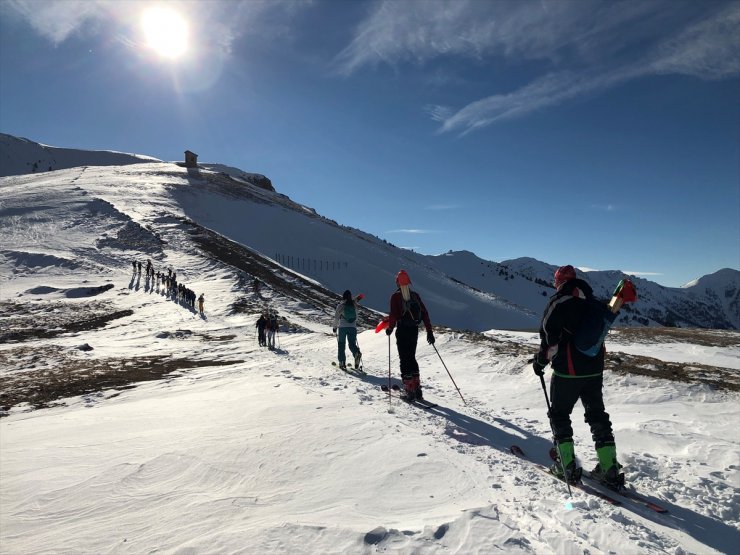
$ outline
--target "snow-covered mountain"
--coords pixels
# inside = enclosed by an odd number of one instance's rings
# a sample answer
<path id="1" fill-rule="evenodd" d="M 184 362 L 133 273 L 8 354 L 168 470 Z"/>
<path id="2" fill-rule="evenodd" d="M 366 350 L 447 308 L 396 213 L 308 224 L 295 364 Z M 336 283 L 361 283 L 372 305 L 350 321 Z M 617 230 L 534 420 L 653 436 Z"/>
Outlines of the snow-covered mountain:
<path id="1" fill-rule="evenodd" d="M 235 242 L 249 247 L 287 267 L 315 280 L 336 294 L 348 288 L 365 293 L 367 306 L 382 312 L 387 310 L 387 300 L 393 289 L 393 276 L 402 266 L 410 273 L 415 287 L 423 296 L 435 323 L 453 327 L 480 331 L 493 328 L 534 329 L 546 300 L 553 291 L 550 285 L 555 266 L 528 257 L 499 263 L 483 260 L 468 252 L 449 253 L 438 256 L 427 256 L 400 249 L 362 231 L 342 226 L 277 193 L 267 177 L 218 164 L 201 164 L 199 170 L 190 170 L 145 157 L 112 152 L 57 149 L 2 134 L 1 175 L 13 173 L 32 173 L 33 163 L 43 168 L 50 155 L 55 161 L 53 169 L 138 163 L 136 174 L 113 168 L 109 188 L 97 185 L 92 198 L 105 201 L 126 178 L 148 182 L 145 198 L 152 204 L 163 202 L 176 205 L 170 216 L 184 218 L 206 227 Z M 631 278 L 637 283 L 640 300 L 637 304 L 624 308 L 618 323 L 629 326 L 656 325 L 740 329 L 740 272 L 727 269 L 683 289 L 667 288 L 641 278 Z M 598 296 L 608 298 L 615 285 L 626 274 L 616 271 L 588 272 L 587 278 Z M 147 229 L 153 229 L 157 214 L 131 220 Z M 38 177 L 47 184 L 51 176 Z M 86 182 L 82 173 L 76 180 Z M 96 179 L 100 179 L 100 170 L 95 170 Z M 63 185 L 68 176 L 59 176 Z M 133 215 L 121 214 L 124 219 Z"/>
<path id="2" fill-rule="evenodd" d="M 80 149 L 62 148 L 45 145 L 26 139 L 0 133 L 0 177 L 38 173 L 89 165 L 102 166 L 123 165 L 159 161 L 156 158 L 137 154 L 130 154 L 112 151 L 93 151 Z"/>
<path id="3" fill-rule="evenodd" d="M 348 288 L 365 294 L 366 306 L 383 312 L 394 289 L 394 276 L 402 266 L 411 274 L 415 287 L 422 295 L 435 323 L 466 329 L 482 330 L 496 327 L 524 329 L 536 327 L 538 314 L 487 292 L 476 290 L 426 266 L 424 257 L 398 248 L 358 230 L 345 228 L 274 191 L 271 185 L 254 177 L 260 174 L 237 174 L 222 166 L 203 165 L 196 170 L 162 162 L 111 167 L 95 165 L 97 153 L 92 153 L 84 166 L 53 172 L 4 178 L 4 201 L 0 213 L 6 233 L 0 255 L 13 266 L 14 273 L 31 259 L 55 265 L 97 266 L 103 252 L 109 265 L 96 269 L 104 274 L 129 267 L 131 257 L 151 256 L 156 265 L 167 264 L 168 250 L 160 241 L 165 229 L 174 225 L 191 230 L 204 228 L 275 261 L 292 273 L 300 273 L 338 294 Z M 74 230 L 83 219 L 86 223 L 85 237 L 75 235 L 75 240 L 49 232 L 49 226 Z M 88 245 L 98 246 L 90 252 Z"/>
<path id="4" fill-rule="evenodd" d="M 620 326 L 659 326 L 725 329 L 740 329 L 740 272 L 732 269 L 723 269 L 708 276 L 704 276 L 681 288 L 664 287 L 654 282 L 618 271 L 594 271 L 582 272 L 581 276 L 590 283 L 596 296 L 606 300 L 610 298 L 616 285 L 621 279 L 630 278 L 638 288 L 639 302 L 624 306 L 615 325 Z M 479 291 L 495 295 L 527 310 L 540 314 L 546 299 L 554 293 L 552 278 L 557 266 L 526 257 L 499 262 L 487 261 L 468 251 L 458 251 L 436 256 L 422 257 L 427 265 L 442 272 L 454 280 L 467 285 Z"/>
<path id="5" fill-rule="evenodd" d="M 610 333 L 604 391 L 627 481 L 669 512 L 661 514 L 621 496 L 617 506 L 577 489 L 569 496 L 564 486 L 509 451 L 515 443 L 536 463 L 547 464 L 550 432 L 542 385 L 527 362 L 539 343 L 536 332 L 500 329 L 477 333 L 465 329 L 534 328 L 549 289 L 549 276 L 485 262 L 466 252 L 432 258 L 401 250 L 363 232 L 341 226 L 288 199 L 239 169 L 203 165 L 199 170 L 162 162 L 101 167 L 92 153 L 81 167 L 0 178 L 0 550 L 3 554 L 68 553 L 346 553 L 699 554 L 734 553 L 740 531 L 738 451 L 740 333 L 728 331 L 642 327 L 621 328 Z M 393 275 L 405 266 L 430 307 L 437 337 L 434 349 L 421 341 L 417 353 L 425 396 L 440 405 L 431 411 L 404 404 L 379 388 L 399 381 L 397 353 L 391 338 L 373 331 L 393 289 Z M 345 287 L 367 294 L 368 303 L 358 318 L 365 373 L 339 371 L 331 316 Z M 158 282 L 132 270 L 132 262 L 149 260 L 160 273 L 175 270 L 180 283 L 205 296 L 204 314 L 179 302 Z M 279 313 L 281 326 L 273 352 L 257 345 L 255 321 L 266 308 Z M 578 458 L 587 469 L 597 462 L 580 404 L 573 415 Z M 692 286 L 717 288 L 726 278 L 720 274 Z"/>

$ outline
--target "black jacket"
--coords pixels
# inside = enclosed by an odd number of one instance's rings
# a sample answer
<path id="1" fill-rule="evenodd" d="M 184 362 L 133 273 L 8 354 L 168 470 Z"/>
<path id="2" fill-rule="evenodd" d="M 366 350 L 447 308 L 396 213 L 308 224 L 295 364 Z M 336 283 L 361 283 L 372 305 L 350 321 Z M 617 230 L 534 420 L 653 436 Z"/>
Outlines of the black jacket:
<path id="1" fill-rule="evenodd" d="M 544 312 L 540 328 L 541 343 L 538 358 L 541 362 L 549 359 L 555 374 L 566 377 L 585 377 L 603 374 L 605 350 L 603 346 L 597 357 L 590 357 L 580 352 L 574 345 L 572 339 L 573 334 L 582 319 L 586 304 L 585 299 L 593 298 L 593 290 L 586 282 L 580 279 L 573 279 L 564 284 L 549 300 Z"/>

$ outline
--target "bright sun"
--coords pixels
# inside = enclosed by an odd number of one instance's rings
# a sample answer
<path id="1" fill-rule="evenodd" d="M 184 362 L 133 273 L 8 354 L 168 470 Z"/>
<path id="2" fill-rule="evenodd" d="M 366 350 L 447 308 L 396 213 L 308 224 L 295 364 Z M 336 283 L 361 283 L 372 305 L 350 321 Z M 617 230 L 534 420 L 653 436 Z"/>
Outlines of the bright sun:
<path id="1" fill-rule="evenodd" d="M 142 26 L 147 45 L 162 57 L 173 59 L 179 58 L 187 51 L 188 41 L 188 26 L 186 20 L 178 13 L 169 9 L 161 7 L 153 7 L 144 12 L 142 18 Z"/>

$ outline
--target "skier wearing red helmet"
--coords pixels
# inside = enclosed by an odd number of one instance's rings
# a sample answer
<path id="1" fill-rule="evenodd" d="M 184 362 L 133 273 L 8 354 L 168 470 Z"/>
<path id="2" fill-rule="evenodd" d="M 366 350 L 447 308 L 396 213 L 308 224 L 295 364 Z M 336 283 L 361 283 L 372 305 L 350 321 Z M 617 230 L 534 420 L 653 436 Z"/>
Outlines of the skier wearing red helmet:
<path id="1" fill-rule="evenodd" d="M 558 268 L 555 272 L 554 277 L 554 284 L 556 289 L 558 289 L 566 282 L 573 279 L 576 279 L 576 271 L 572 265 L 567 265 Z"/>
<path id="2" fill-rule="evenodd" d="M 580 399 L 585 409 L 585 420 L 589 424 L 599 463 L 592 473 L 594 477 L 617 490 L 625 481 L 616 457 L 616 446 L 609 415 L 605 410 L 602 393 L 605 352 L 603 345 L 596 356 L 590 356 L 576 348 L 573 340 L 574 334 L 580 325 L 589 302 L 594 302 L 593 290 L 588 283 L 578 278 L 572 265 L 557 268 L 554 275 L 554 283 L 557 291 L 550 299 L 544 312 L 539 332 L 541 340 L 540 349 L 533 363 L 534 373 L 543 377 L 545 368 L 549 363 L 553 370 L 550 385 L 551 410 L 549 415 L 555 440 L 563 463 L 557 463 L 550 469 L 553 473 L 572 482 L 580 480 L 581 469 L 577 468 L 574 454 L 573 431 L 570 417 L 576 402 Z"/>
<path id="3" fill-rule="evenodd" d="M 428 312 L 419 294 L 410 289 L 411 281 L 406 271 L 401 269 L 396 276 L 397 289 L 390 298 L 390 310 L 386 334 L 390 336 L 397 326 L 396 339 L 402 378 L 404 386 L 404 395 L 408 400 L 423 399 L 422 389 L 420 383 L 419 368 L 415 355 L 418 338 L 419 326 L 423 323 L 427 333 L 427 340 L 429 344 L 434 344 L 435 340 Z"/>

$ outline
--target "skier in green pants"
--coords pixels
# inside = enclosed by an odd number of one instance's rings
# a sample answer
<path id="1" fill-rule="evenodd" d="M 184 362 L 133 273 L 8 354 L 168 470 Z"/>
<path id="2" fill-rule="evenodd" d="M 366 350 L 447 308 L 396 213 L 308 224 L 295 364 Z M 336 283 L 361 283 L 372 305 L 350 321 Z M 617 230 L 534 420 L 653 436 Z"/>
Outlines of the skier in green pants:
<path id="1" fill-rule="evenodd" d="M 550 298 L 545 310 L 540 327 L 541 346 L 533 364 L 534 373 L 541 377 L 548 363 L 552 365 L 553 373 L 550 384 L 551 408 L 550 417 L 555 440 L 558 445 L 562 464 L 556 463 L 551 470 L 555 475 L 575 483 L 580 479 L 581 471 L 576 465 L 570 414 L 579 398 L 585 410 L 585 420 L 589 424 L 599 462 L 592 473 L 593 477 L 614 489 L 619 489 L 624 483 L 624 475 L 619 472 L 621 467 L 617 461 L 616 446 L 609 415 L 605 410 L 602 392 L 605 351 L 603 345 L 596 356 L 589 356 L 578 350 L 573 341 L 573 333 L 577 329 L 586 308 L 586 299 L 594 298 L 592 288 L 584 281 L 577 278 L 575 269 L 571 265 L 559 267 L 555 274 L 556 293 Z"/>

